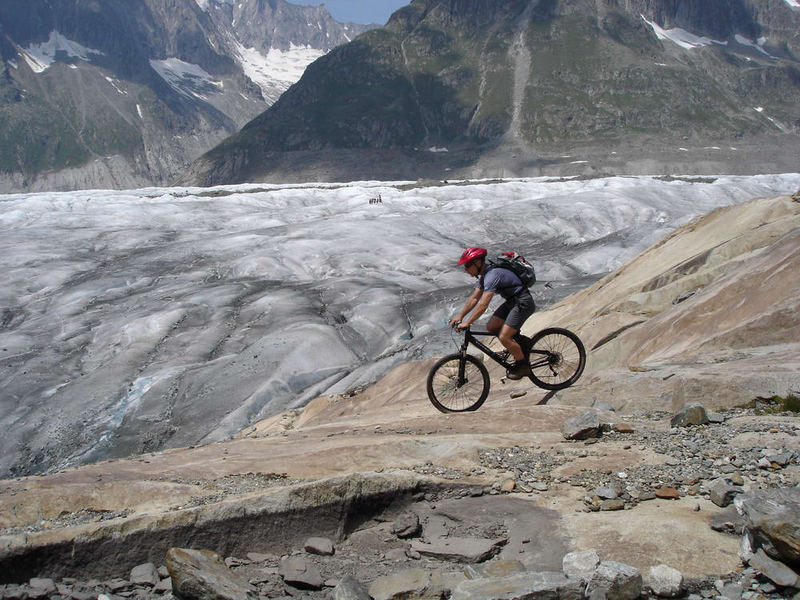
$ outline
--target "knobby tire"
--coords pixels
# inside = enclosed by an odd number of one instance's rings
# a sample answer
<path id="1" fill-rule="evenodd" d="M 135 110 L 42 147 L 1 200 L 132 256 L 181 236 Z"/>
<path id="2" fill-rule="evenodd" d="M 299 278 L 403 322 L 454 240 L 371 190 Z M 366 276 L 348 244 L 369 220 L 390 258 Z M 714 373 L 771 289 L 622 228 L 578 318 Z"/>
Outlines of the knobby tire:
<path id="1" fill-rule="evenodd" d="M 547 328 L 537 333 L 531 340 L 531 350 L 538 350 L 547 353 L 543 354 L 532 352 L 528 355 L 532 366 L 531 378 L 538 387 L 549 390 L 561 390 L 573 385 L 580 377 L 584 369 L 586 361 L 586 354 L 584 346 L 577 335 L 568 330 L 560 328 Z M 550 358 L 547 365 L 534 366 L 536 362 L 540 362 L 546 357 Z"/>
<path id="2" fill-rule="evenodd" d="M 427 381 L 427 393 L 432 404 L 440 411 L 444 413 L 472 411 L 477 410 L 487 399 L 490 387 L 490 382 L 488 370 L 482 362 L 472 355 L 456 353 L 441 358 L 430 370 Z M 459 370 L 463 360 L 463 384 L 458 386 L 459 378 Z"/>

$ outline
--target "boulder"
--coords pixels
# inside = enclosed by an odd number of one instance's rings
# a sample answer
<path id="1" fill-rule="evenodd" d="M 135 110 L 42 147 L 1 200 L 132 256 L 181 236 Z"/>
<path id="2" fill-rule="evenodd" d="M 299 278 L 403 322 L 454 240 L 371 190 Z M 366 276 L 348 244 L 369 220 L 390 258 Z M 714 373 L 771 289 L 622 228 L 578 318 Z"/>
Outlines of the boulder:
<path id="1" fill-rule="evenodd" d="M 429 571 L 422 569 L 407 569 L 378 578 L 369 586 L 369 596 L 375 600 L 440 600 L 444 594 L 444 587 L 442 573 L 438 571 Z"/>
<path id="2" fill-rule="evenodd" d="M 592 549 L 587 551 L 572 552 L 565 555 L 562 560 L 562 568 L 565 575 L 570 578 L 588 582 L 591 578 L 600 562 L 599 554 Z"/>
<path id="3" fill-rule="evenodd" d="M 423 555 L 463 563 L 478 563 L 487 560 L 499 552 L 500 548 L 509 541 L 504 538 L 494 540 L 479 538 L 449 537 L 435 539 L 430 543 L 426 543 L 416 540 L 411 543 L 411 550 Z"/>
<path id="4" fill-rule="evenodd" d="M 680 571 L 663 564 L 649 568 L 649 587 L 656 596 L 665 597 L 675 597 L 681 594 L 683 590 L 683 576 Z"/>
<path id="5" fill-rule="evenodd" d="M 324 581 L 319 571 L 315 565 L 301 557 L 291 557 L 281 562 L 279 572 L 285 583 L 300 589 L 313 590 L 318 590 L 322 589 L 324 585 Z"/>
<path id="6" fill-rule="evenodd" d="M 469 565 L 464 568 L 464 571 L 470 579 L 475 579 L 491 577 L 504 577 L 520 573 L 526 572 L 527 570 L 524 564 L 517 560 L 499 559 L 476 565 Z"/>
<path id="7" fill-rule="evenodd" d="M 33 578 L 29 580 L 29 585 L 32 591 L 36 591 L 41 592 L 45 595 L 51 594 L 56 592 L 57 590 L 56 586 L 53 580 L 49 578 Z"/>
<path id="8" fill-rule="evenodd" d="M 688 403 L 679 412 L 672 417 L 671 422 L 671 427 L 684 427 L 702 425 L 708 424 L 710 422 L 705 408 L 700 403 Z"/>
<path id="9" fill-rule="evenodd" d="M 404 539 L 413 537 L 419 534 L 421 530 L 421 527 L 418 515 L 410 510 L 399 515 L 395 520 L 392 526 L 391 532 L 399 538 Z"/>
<path id="10" fill-rule="evenodd" d="M 791 587 L 796 588 L 800 587 L 800 575 L 796 572 L 781 562 L 771 559 L 760 547 L 752 556 L 749 561 L 750 566 L 754 568 L 777 585 L 784 587 Z"/>
<path id="11" fill-rule="evenodd" d="M 258 597 L 256 591 L 246 580 L 229 569 L 220 556 L 212 551 L 176 548 L 171 548 L 166 554 L 166 563 L 172 582 L 173 594 L 183 600 L 253 600 Z"/>
<path id="12" fill-rule="evenodd" d="M 761 548 L 772 558 L 795 568 L 800 567 L 800 488 L 771 488 L 740 495 L 734 500 L 737 510 L 743 516 L 745 535 L 751 540 L 750 544 L 753 550 Z"/>
<path id="13" fill-rule="evenodd" d="M 307 539 L 304 545 L 305 551 L 311 554 L 326 556 L 332 556 L 335 551 L 333 543 L 330 539 L 321 537 L 312 537 Z"/>
<path id="14" fill-rule="evenodd" d="M 604 561 L 600 563 L 586 586 L 586 596 L 590 598 L 604 598 L 608 600 L 635 600 L 641 594 L 643 581 L 640 572 L 634 567 L 614 561 Z"/>
<path id="15" fill-rule="evenodd" d="M 583 583 L 579 580 L 566 577 L 563 573 L 549 572 L 527 572 L 504 577 L 469 580 L 461 583 L 452 591 L 451 600 L 513 600 L 522 599 L 531 600 L 535 599 L 548 600 L 581 600 L 583 596 Z"/>
<path id="16" fill-rule="evenodd" d="M 158 585 L 161 580 L 156 566 L 152 563 L 146 563 L 137 566 L 132 569 L 129 578 L 129 582 L 139 585 L 143 585 L 151 587 Z"/>
<path id="17" fill-rule="evenodd" d="M 369 594 L 360 582 L 351 575 L 346 575 L 336 586 L 332 591 L 333 600 L 370 600 Z"/>
<path id="18" fill-rule="evenodd" d="M 740 487 L 735 487 L 726 480 L 721 478 L 719 478 L 714 480 L 708 485 L 707 490 L 709 494 L 709 499 L 718 506 L 725 507 L 731 504 L 735 496 L 744 490 Z"/>
<path id="19" fill-rule="evenodd" d="M 593 411 L 589 411 L 567 419 L 562 424 L 561 431 L 564 438 L 570 440 L 583 440 L 591 438 L 597 438 L 601 436 L 601 425 L 598 414 Z"/>

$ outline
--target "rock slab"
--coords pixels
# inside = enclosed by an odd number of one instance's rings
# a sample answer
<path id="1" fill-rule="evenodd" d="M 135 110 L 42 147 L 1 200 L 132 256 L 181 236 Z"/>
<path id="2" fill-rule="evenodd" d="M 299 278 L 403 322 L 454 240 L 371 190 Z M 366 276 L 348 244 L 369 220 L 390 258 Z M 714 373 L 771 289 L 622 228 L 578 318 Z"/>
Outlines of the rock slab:
<path id="1" fill-rule="evenodd" d="M 213 552 L 206 550 L 171 548 L 166 554 L 166 563 L 172 581 L 173 593 L 182 600 L 253 600 L 257 598 L 256 590 L 244 579 L 229 569 L 220 556 Z"/>

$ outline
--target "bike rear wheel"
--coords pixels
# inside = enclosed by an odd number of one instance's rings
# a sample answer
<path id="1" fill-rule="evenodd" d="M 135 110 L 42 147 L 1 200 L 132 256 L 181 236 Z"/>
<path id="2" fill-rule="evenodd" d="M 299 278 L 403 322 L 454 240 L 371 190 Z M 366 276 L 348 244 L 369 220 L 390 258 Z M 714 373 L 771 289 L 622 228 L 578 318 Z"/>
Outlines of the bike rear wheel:
<path id="1" fill-rule="evenodd" d="M 429 373 L 427 381 L 427 393 L 432 404 L 440 411 L 445 413 L 471 411 L 477 410 L 485 401 L 488 396 L 490 385 L 489 373 L 481 361 L 469 354 L 465 355 L 459 353 L 445 356 L 434 364 Z"/>
<path id="2" fill-rule="evenodd" d="M 529 359 L 531 366 L 531 378 L 538 387 L 549 390 L 561 390 L 574 384 L 580 377 L 584 369 L 586 361 L 586 354 L 584 346 L 576 334 L 568 330 L 560 328 L 548 328 L 539 332 L 532 338 Z"/>

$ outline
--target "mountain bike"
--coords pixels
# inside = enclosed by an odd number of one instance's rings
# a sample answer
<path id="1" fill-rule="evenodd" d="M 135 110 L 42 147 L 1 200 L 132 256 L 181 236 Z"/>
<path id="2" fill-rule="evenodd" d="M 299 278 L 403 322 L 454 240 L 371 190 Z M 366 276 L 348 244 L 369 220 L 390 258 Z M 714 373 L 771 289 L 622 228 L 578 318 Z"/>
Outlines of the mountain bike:
<path id="1" fill-rule="evenodd" d="M 487 331 L 471 331 L 465 328 L 463 342 L 458 352 L 443 357 L 432 366 L 427 379 L 427 391 L 430 401 L 439 411 L 447 413 L 454 412 L 475 411 L 485 402 L 490 390 L 489 371 L 479 358 L 468 353 L 468 347 L 472 345 L 507 370 L 512 368 L 508 350 L 496 354 L 477 337 L 498 337 Z M 579 337 L 571 331 L 560 328 L 548 328 L 538 332 L 531 339 L 521 335 L 523 352 L 528 356 L 531 370 L 528 376 L 535 385 L 546 390 L 561 390 L 573 385 L 580 377 L 585 367 L 586 357 L 585 349 Z"/>

